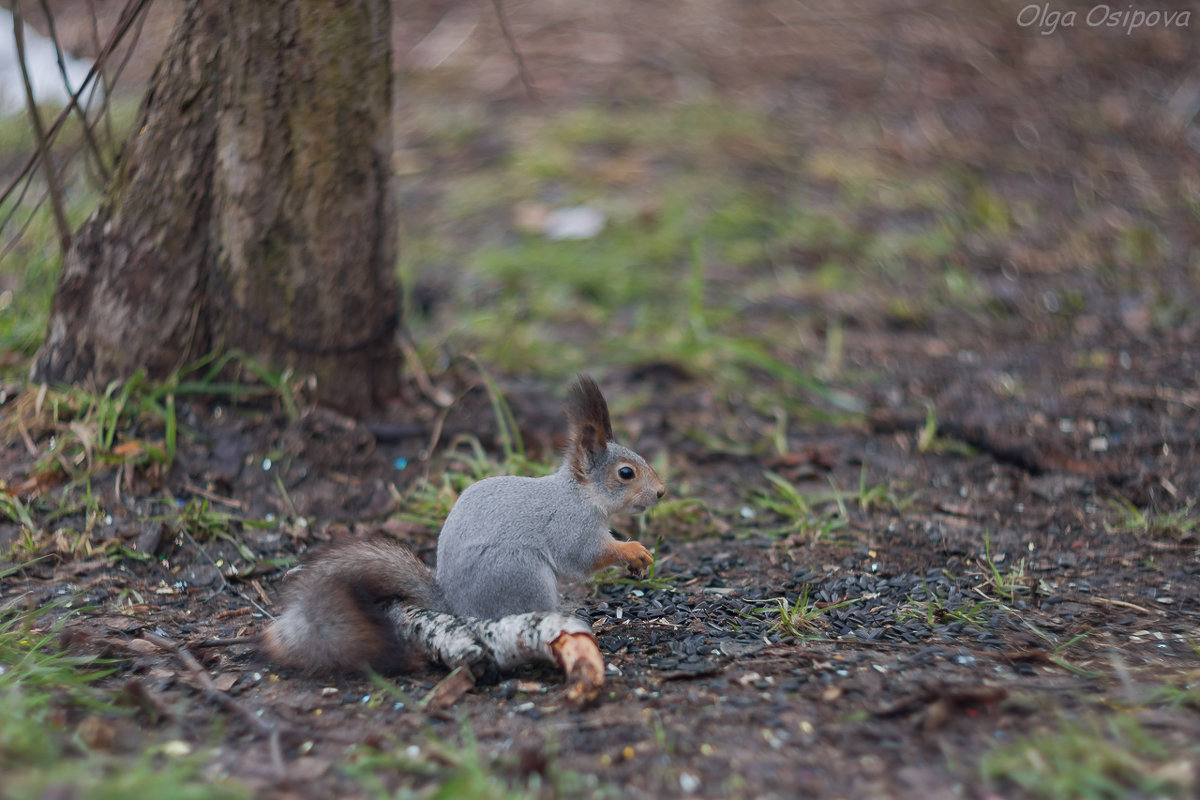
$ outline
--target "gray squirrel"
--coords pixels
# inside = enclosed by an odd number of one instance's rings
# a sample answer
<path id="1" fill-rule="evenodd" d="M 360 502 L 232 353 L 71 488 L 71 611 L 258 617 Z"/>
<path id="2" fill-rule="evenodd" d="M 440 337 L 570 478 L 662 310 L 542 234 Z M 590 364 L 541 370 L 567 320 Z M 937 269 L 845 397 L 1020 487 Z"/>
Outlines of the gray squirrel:
<path id="1" fill-rule="evenodd" d="M 285 608 L 263 635 L 263 649 L 274 663 L 317 673 L 367 667 L 386 672 L 398 672 L 414 666 L 414 645 L 401 640 L 383 612 L 388 604 L 401 603 L 462 616 L 490 619 L 527 612 L 558 610 L 560 597 L 559 580 L 581 580 L 614 563 L 642 570 L 651 564 L 654 556 L 639 542 L 615 540 L 610 529 L 610 515 L 643 513 L 665 495 L 665 483 L 639 454 L 614 442 L 608 405 L 594 379 L 580 374 L 570 388 L 567 403 L 568 436 L 563 462 L 558 471 L 544 477 L 497 476 L 469 485 L 453 506 L 438 537 L 436 574 L 423 564 L 409 549 L 390 539 L 374 538 L 336 546 L 296 571 L 285 592 Z"/>

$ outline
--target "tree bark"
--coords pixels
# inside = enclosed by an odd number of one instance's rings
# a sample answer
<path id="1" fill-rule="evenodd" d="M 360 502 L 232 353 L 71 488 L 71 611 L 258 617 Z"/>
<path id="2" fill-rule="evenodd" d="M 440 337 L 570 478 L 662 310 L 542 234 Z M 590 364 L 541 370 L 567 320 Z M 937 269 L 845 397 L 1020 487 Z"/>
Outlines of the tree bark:
<path id="1" fill-rule="evenodd" d="M 400 356 L 393 335 L 399 303 L 393 268 L 395 248 L 390 168 L 391 134 L 390 6 L 388 0 L 258 0 L 252 3 L 191 0 L 178 22 L 145 101 L 136 133 L 128 142 L 104 201 L 78 232 L 66 256 L 47 335 L 33 366 L 34 380 L 102 385 L 141 369 L 160 377 L 211 351 L 239 349 L 266 366 L 316 375 L 318 399 L 353 414 L 368 413 L 398 389 Z"/>
<path id="2" fill-rule="evenodd" d="M 585 704 L 594 702 L 603 688 L 605 669 L 603 658 L 590 628 L 581 619 L 553 612 L 534 612 L 511 615 L 493 620 L 464 617 L 413 607 L 405 603 L 395 603 L 387 607 L 385 614 L 400 640 L 418 642 L 428 658 L 449 668 L 465 667 L 478 677 L 495 671 L 506 672 L 525 664 L 543 663 L 556 665 L 561 669 L 568 684 L 566 698 L 570 703 Z"/>

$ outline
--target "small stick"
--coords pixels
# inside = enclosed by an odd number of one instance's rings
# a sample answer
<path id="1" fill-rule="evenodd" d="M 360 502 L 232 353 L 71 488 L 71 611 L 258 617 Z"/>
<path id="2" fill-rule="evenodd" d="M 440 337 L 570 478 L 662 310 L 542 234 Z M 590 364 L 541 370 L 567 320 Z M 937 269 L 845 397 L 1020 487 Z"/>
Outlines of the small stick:
<path id="1" fill-rule="evenodd" d="M 407 335 L 407 333 L 396 338 L 400 347 L 406 358 L 409 369 L 422 393 L 440 408 L 446 408 L 454 402 L 454 398 L 447 390 L 434 387 L 415 348 Z"/>
<path id="2" fill-rule="evenodd" d="M 1097 604 L 1104 604 L 1117 606 L 1126 608 L 1144 613 L 1148 615 L 1161 615 L 1161 613 L 1129 602 L 1120 600 L 1100 597 L 1090 597 L 1088 601 Z"/>
<path id="3" fill-rule="evenodd" d="M 226 693 L 217 688 L 207 671 L 183 645 L 178 644 L 166 637 L 151 633 L 145 633 L 144 638 L 155 645 L 176 655 L 183 664 L 200 684 L 208 698 L 227 710 L 241 717 L 253 728 L 267 736 L 272 765 L 278 778 L 286 776 L 278 728 Z"/>
<path id="4" fill-rule="evenodd" d="M 190 482 L 183 482 L 183 488 L 191 493 L 240 511 L 245 510 L 245 505 L 239 501 L 230 498 L 226 498 L 206 490 Z"/>
<path id="5" fill-rule="evenodd" d="M 199 648 L 222 647 L 244 644 L 251 644 L 258 640 L 256 636 L 241 636 L 240 637 L 218 638 L 196 641 L 191 645 Z"/>

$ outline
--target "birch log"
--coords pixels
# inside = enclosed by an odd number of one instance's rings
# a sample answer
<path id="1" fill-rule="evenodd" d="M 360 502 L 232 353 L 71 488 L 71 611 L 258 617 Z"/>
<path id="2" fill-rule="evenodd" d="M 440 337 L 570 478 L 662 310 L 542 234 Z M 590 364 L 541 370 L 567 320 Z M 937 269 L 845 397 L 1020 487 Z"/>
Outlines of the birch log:
<path id="1" fill-rule="evenodd" d="M 553 664 L 562 669 L 568 683 L 567 700 L 573 703 L 589 703 L 597 698 L 604 682 L 604 662 L 590 628 L 580 619 L 552 612 L 534 612 L 508 616 L 494 620 L 484 620 L 447 614 L 395 603 L 387 609 L 386 616 L 393 625 L 399 638 L 419 644 L 430 660 L 451 668 L 465 666 L 477 677 L 508 671 L 525 664 L 542 663 Z"/>
<path id="2" fill-rule="evenodd" d="M 387 673 L 417 667 L 421 661 L 432 661 L 452 669 L 464 666 L 474 678 L 488 677 L 528 663 L 550 663 L 562 669 L 568 683 L 567 699 L 573 703 L 586 703 L 596 699 L 603 685 L 605 665 L 589 626 L 578 618 L 548 611 L 523 613 L 492 620 L 452 615 L 434 610 L 447 607 L 432 573 L 408 548 L 383 537 L 337 544 L 295 571 L 285 590 L 285 608 L 263 633 L 261 643 L 264 654 L 275 663 L 314 674 L 371 669 Z"/>

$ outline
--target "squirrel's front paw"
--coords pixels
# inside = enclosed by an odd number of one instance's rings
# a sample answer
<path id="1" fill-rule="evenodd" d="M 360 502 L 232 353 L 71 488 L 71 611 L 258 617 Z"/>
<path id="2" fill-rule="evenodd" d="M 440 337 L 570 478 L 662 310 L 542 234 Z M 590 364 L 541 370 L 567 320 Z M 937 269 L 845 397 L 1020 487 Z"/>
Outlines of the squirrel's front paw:
<path id="1" fill-rule="evenodd" d="M 653 554 L 639 542 L 631 541 L 618 543 L 622 560 L 628 565 L 631 570 L 641 571 L 649 567 L 653 562 Z"/>

